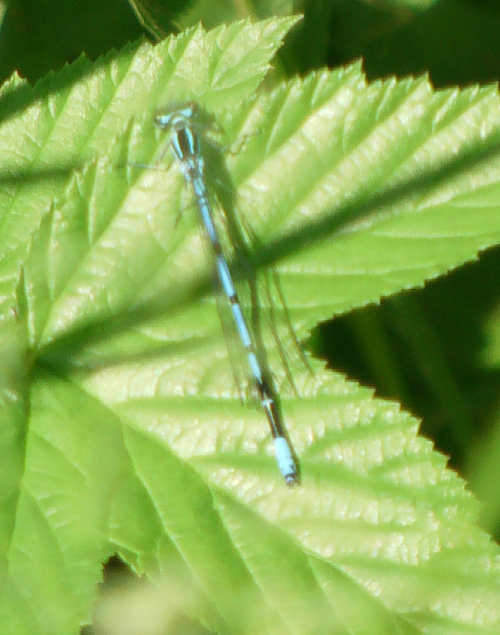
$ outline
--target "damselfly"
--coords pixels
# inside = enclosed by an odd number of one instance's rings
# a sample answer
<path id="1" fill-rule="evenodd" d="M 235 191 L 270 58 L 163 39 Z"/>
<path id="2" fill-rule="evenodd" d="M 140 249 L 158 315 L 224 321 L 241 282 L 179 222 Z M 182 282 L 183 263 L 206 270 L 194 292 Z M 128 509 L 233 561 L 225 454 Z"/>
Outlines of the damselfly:
<path id="1" fill-rule="evenodd" d="M 214 256 L 217 275 L 224 294 L 229 302 L 236 327 L 246 352 L 251 374 L 271 430 L 278 466 L 287 484 L 292 486 L 298 482 L 298 469 L 289 443 L 285 435 L 283 423 L 273 390 L 257 354 L 256 340 L 246 322 L 228 263 L 225 257 L 209 200 L 200 132 L 196 124 L 197 107 L 195 103 L 188 103 L 171 109 L 159 111 L 153 120 L 158 128 L 170 131 L 170 141 L 176 159 L 186 182 L 192 190 L 199 213 Z"/>

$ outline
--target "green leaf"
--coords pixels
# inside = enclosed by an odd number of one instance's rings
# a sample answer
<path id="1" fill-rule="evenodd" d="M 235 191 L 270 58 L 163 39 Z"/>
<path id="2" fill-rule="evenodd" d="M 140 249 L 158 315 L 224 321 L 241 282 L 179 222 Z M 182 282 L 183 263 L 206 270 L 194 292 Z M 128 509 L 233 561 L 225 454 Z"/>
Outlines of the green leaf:
<path id="1" fill-rule="evenodd" d="M 294 19 L 237 23 L 206 33 L 199 27 L 154 47 L 143 45 L 91 67 L 84 59 L 33 89 L 31 105 L 0 128 L 0 155 L 11 175 L 1 196 L 4 301 L 1 306 L 11 348 L 3 363 L 2 404 L 14 433 L 2 433 L 2 454 L 16 456 L 2 486 L 2 578 L 0 612 L 4 633 L 71 633 L 90 620 L 103 560 L 117 553 L 137 572 L 163 578 L 155 604 L 170 602 L 172 614 L 187 613 L 213 632 L 327 633 L 495 633 L 500 623 L 498 550 L 476 526 L 477 505 L 428 440 L 419 437 L 417 420 L 312 359 L 314 375 L 297 365 L 283 307 L 270 308 L 262 295 L 264 324 L 275 319 L 293 371 L 297 394 L 289 387 L 274 337 L 264 336 L 291 440 L 301 462 L 302 486 L 288 490 L 278 474 L 263 413 L 240 404 L 209 284 L 210 273 L 200 231 L 178 168 L 164 151 L 167 138 L 154 132 L 150 114 L 170 101 L 194 99 L 213 115 L 233 149 L 225 153 L 228 174 L 215 161 L 221 154 L 207 143 L 207 165 L 229 218 L 234 211 L 257 237 L 253 260 L 260 269 L 275 264 L 296 332 L 302 339 L 318 321 L 420 284 L 470 259 L 500 240 L 498 201 L 499 164 L 494 150 L 500 125 L 500 101 L 494 88 L 433 92 L 426 79 L 390 80 L 367 85 L 358 65 L 281 83 L 271 92 L 259 89 L 271 58 Z M 125 163 L 154 163 L 159 157 L 165 170 L 140 170 Z M 60 171 L 45 178 L 54 166 L 76 166 L 68 181 Z M 74 73 L 78 82 L 48 95 Z M 230 192 L 216 186 L 219 175 Z"/>

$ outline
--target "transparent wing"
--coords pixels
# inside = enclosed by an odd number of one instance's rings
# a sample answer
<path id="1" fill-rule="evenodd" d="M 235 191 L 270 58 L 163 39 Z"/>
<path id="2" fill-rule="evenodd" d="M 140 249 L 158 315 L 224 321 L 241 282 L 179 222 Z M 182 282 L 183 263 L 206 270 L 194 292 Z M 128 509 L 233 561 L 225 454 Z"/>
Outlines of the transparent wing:
<path id="1" fill-rule="evenodd" d="M 228 196 L 224 205 L 220 204 L 220 188 L 213 195 L 216 212 L 216 221 L 224 252 L 236 282 L 238 295 L 248 323 L 256 343 L 261 363 L 275 379 L 282 374 L 293 393 L 298 394 L 294 379 L 295 372 L 306 368 L 308 372 L 312 373 L 311 367 L 294 329 L 289 309 L 287 305 L 277 272 L 271 268 L 261 271 L 256 271 L 253 265 L 253 255 L 260 249 L 260 242 L 249 221 L 236 213 Z M 224 315 L 224 309 L 221 314 L 223 321 L 231 322 Z M 275 368 L 275 362 L 279 361 L 280 369 Z M 232 332 L 229 323 L 226 332 Z M 269 355 L 270 350 L 277 355 Z"/>

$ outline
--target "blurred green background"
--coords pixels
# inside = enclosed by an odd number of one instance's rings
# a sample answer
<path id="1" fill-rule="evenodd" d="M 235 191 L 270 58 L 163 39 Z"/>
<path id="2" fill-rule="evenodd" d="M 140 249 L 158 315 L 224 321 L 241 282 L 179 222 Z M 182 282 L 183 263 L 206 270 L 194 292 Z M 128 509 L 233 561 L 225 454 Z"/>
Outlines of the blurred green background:
<path id="1" fill-rule="evenodd" d="M 14 0 L 0 4 L 0 76 L 5 80 L 15 71 L 33 83 L 50 71 L 57 71 L 84 53 L 93 60 L 142 36 L 153 41 L 202 20 L 206 28 L 245 17 L 260 18 L 301 12 L 305 17 L 288 39 L 280 57 L 279 73 L 284 77 L 325 66 L 336 67 L 362 56 L 369 81 L 381 77 L 428 73 L 436 88 L 496 82 L 500 73 L 500 4 L 493 0 L 308 0 L 301 2 L 278 0 L 245 1 L 215 0 L 184 1 L 124 0 Z M 450 456 L 450 464 L 465 477 L 483 505 L 482 524 L 498 538 L 500 531 L 500 386 L 500 248 L 485 253 L 480 260 L 427 284 L 426 288 L 405 293 L 319 326 L 310 343 L 317 354 L 328 359 L 330 366 L 375 389 L 378 395 L 400 401 L 406 409 L 423 418 L 423 432 L 434 439 L 439 449 Z"/>

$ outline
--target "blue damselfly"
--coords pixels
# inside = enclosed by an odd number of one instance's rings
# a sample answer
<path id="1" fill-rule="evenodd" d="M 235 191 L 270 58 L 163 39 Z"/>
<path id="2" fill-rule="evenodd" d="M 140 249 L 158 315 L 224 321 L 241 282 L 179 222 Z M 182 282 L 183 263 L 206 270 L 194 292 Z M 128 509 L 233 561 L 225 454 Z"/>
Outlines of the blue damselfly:
<path id="1" fill-rule="evenodd" d="M 224 254 L 209 198 L 206 181 L 205 166 L 199 129 L 196 123 L 197 105 L 192 102 L 166 110 L 158 111 L 154 120 L 156 127 L 170 132 L 170 141 L 176 159 L 186 182 L 192 190 L 197 208 L 214 256 L 217 275 L 222 290 L 230 305 L 235 325 L 242 343 L 246 351 L 247 358 L 253 381 L 257 390 L 262 407 L 267 417 L 273 439 L 278 466 L 287 484 L 292 486 L 298 482 L 298 469 L 289 443 L 285 435 L 284 428 L 274 391 L 258 357 L 255 339 L 246 322 L 228 263 Z"/>

